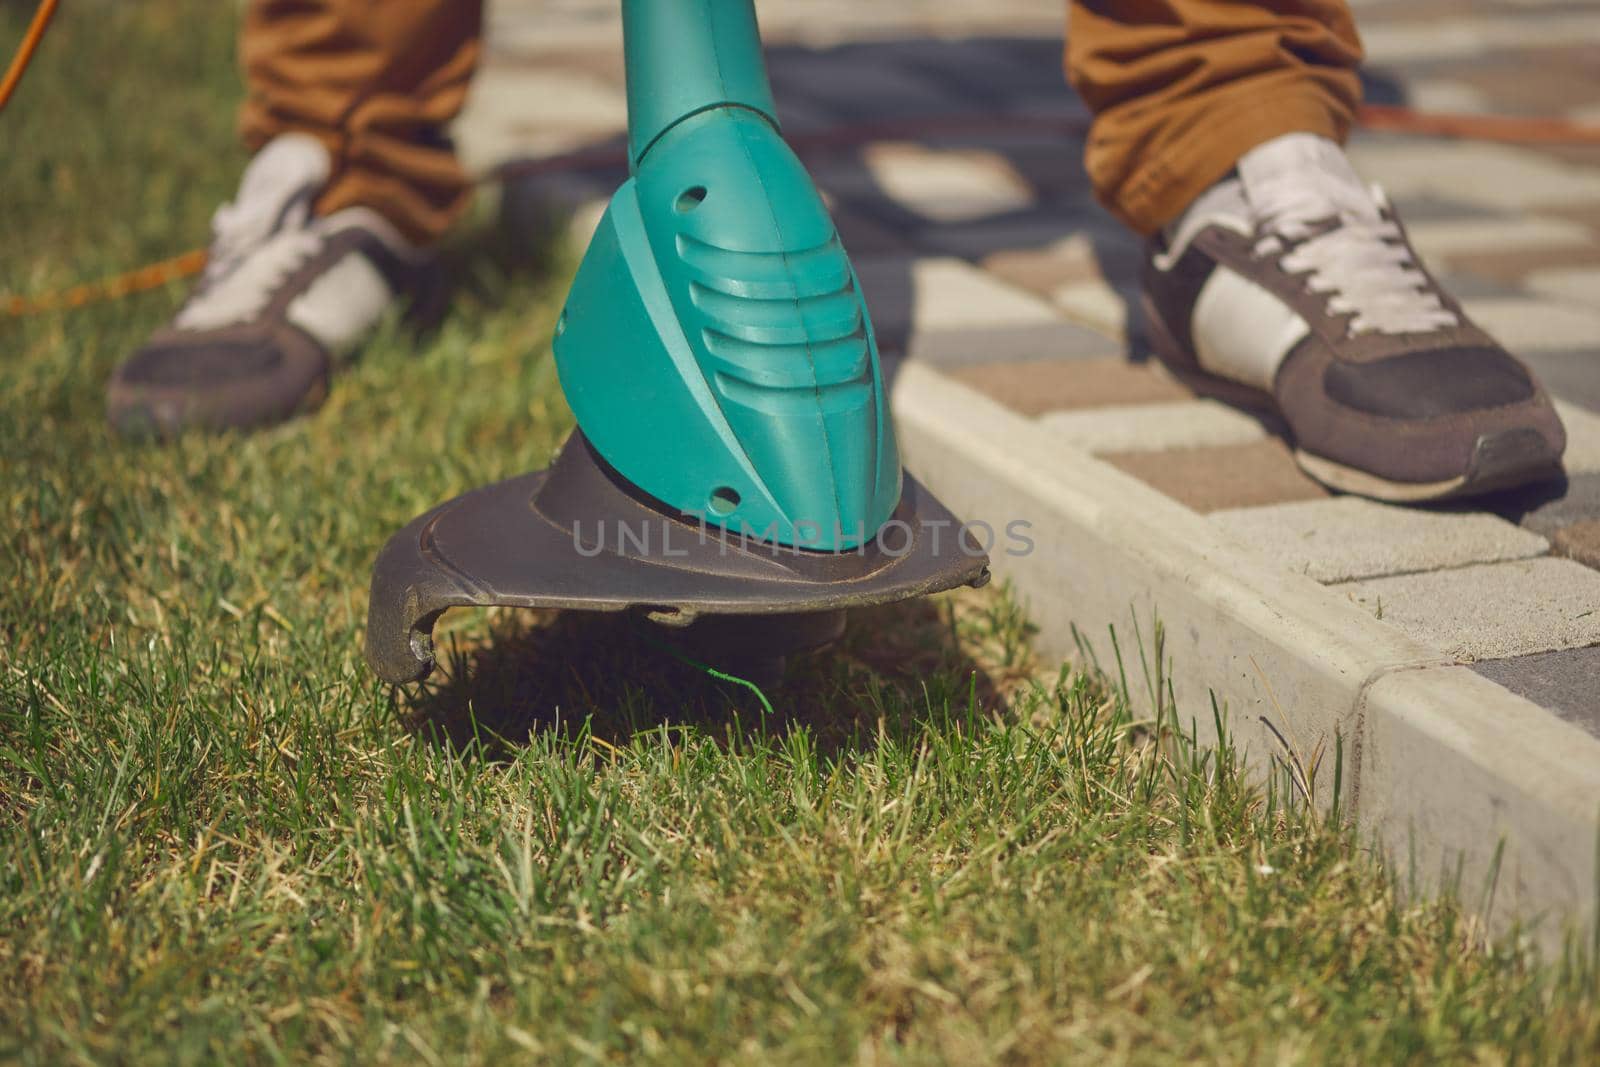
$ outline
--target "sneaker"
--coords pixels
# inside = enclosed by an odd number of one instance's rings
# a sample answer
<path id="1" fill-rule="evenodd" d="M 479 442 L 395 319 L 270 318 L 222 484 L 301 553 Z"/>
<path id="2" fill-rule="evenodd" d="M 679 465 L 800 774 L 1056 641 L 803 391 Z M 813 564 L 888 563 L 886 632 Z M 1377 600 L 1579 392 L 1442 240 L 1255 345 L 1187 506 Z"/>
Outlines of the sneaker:
<path id="1" fill-rule="evenodd" d="M 241 429 L 276 423 L 317 405 L 325 398 L 335 361 L 363 341 L 403 295 L 419 292 L 429 259 L 374 210 L 354 206 L 323 217 L 313 215 L 313 201 L 328 180 L 331 159 L 321 143 L 306 135 L 292 134 L 277 137 L 257 153 L 244 174 L 237 198 L 215 212 L 207 266 L 195 289 L 173 320 L 114 371 L 108 390 L 108 417 L 118 432 L 172 435 L 186 428 Z"/>
<path id="2" fill-rule="evenodd" d="M 1177 374 L 1203 390 L 1243 404 L 1268 408 L 1286 422 L 1300 467 L 1329 488 L 1389 501 L 1414 502 L 1477 494 L 1559 476 L 1566 434 L 1549 398 L 1529 370 L 1476 326 L 1422 265 L 1381 190 L 1363 185 L 1337 143 L 1309 134 L 1292 134 L 1268 142 L 1240 158 L 1235 173 L 1199 197 L 1181 219 L 1151 243 L 1144 274 L 1144 309 L 1154 352 Z"/>

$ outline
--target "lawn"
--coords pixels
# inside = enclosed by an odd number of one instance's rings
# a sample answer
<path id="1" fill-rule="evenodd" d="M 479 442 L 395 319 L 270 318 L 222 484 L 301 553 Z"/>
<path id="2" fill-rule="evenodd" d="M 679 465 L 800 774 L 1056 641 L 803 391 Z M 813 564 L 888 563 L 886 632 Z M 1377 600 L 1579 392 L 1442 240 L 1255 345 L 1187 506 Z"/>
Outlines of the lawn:
<path id="1" fill-rule="evenodd" d="M 1035 660 L 1017 606 L 999 589 L 861 613 L 840 647 L 806 660 L 762 702 L 667 656 L 624 624 L 491 612 L 452 612 L 441 631 L 449 668 L 424 690 L 392 693 L 360 659 L 368 566 L 388 533 L 439 498 L 545 463 L 570 423 L 554 379 L 548 338 L 574 253 L 494 232 L 487 204 L 447 253 L 460 295 L 438 331 L 417 339 L 396 323 L 366 348 L 319 413 L 257 436 L 132 445 L 111 438 L 101 416 L 106 373 L 181 300 L 182 286 L 69 312 L 0 321 L 0 1012 L 0 1060 L 39 1064 L 506 1060 L 807 1063 L 1572 1062 L 1600 1058 L 1600 983 L 1580 952 L 1540 963 L 1483 935 L 1451 902 L 1408 899 L 1355 833 L 1243 781 L 1235 753 L 1195 754 L 1170 727 L 1212 708 L 1174 708 L 1162 723 L 1135 719 L 1118 686 Z M 231 139 L 233 3 L 69 4 L 0 125 L 0 294 L 45 292 L 177 253 L 205 240 L 207 215 L 230 191 L 243 157 Z M 0 7 L 0 44 L 9 52 L 28 12 Z"/>

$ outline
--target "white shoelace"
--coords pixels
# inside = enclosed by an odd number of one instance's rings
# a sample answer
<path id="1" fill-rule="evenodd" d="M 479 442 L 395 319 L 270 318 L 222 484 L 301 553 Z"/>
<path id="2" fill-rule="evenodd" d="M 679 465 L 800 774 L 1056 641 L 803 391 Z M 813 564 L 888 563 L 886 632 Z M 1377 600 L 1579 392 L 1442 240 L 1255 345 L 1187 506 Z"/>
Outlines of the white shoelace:
<path id="1" fill-rule="evenodd" d="M 275 139 L 259 152 L 244 173 L 237 198 L 220 206 L 213 215 L 207 265 L 196 289 L 174 320 L 178 329 L 201 330 L 218 328 L 253 319 L 262 311 L 282 282 L 320 248 L 324 241 L 312 218 L 312 197 L 327 179 L 328 163 L 326 151 L 309 136 L 291 134 Z"/>
<path id="2" fill-rule="evenodd" d="M 264 244 L 278 231 L 303 228 L 310 217 L 309 202 L 301 201 L 286 206 L 274 200 L 264 199 L 256 202 L 235 201 L 222 203 L 213 214 L 211 222 L 212 240 L 209 247 L 205 279 L 212 281 L 228 274 L 254 250 Z"/>
<path id="3" fill-rule="evenodd" d="M 210 330 L 249 321 L 260 315 L 284 280 L 324 246 L 324 236 L 314 227 L 284 228 L 253 243 L 235 243 L 218 265 L 218 273 L 213 277 L 208 260 L 207 276 L 173 321 L 177 328 L 187 330 Z"/>
<path id="4" fill-rule="evenodd" d="M 1259 256 L 1278 256 L 1285 271 L 1307 275 L 1308 288 L 1328 297 L 1327 307 L 1332 313 L 1353 315 L 1348 327 L 1350 335 L 1424 333 L 1459 325 L 1459 317 L 1446 306 L 1418 266 L 1398 224 L 1382 214 L 1383 192 L 1363 186 L 1336 144 L 1310 135 L 1296 134 L 1270 142 L 1239 161 L 1244 190 L 1262 233 L 1254 249 Z"/>

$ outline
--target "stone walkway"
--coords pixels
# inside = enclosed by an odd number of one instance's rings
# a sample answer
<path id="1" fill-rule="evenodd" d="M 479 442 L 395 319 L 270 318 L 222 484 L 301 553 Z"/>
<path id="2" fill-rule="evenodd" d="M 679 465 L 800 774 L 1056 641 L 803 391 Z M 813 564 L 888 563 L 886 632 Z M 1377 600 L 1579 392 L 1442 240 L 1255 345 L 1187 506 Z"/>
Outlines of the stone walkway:
<path id="1" fill-rule="evenodd" d="M 1570 438 L 1566 488 L 1497 499 L 1472 508 L 1401 508 L 1330 494 L 1300 472 L 1273 423 L 1190 393 L 1148 357 L 1132 300 L 1140 248 L 1091 198 L 1079 164 L 1085 115 L 1060 76 L 1060 6 L 1052 0 L 1008 0 L 977 5 L 944 0 L 876 4 L 794 0 L 761 5 L 781 117 L 830 198 L 871 306 L 884 354 L 931 366 L 1038 423 L 1061 445 L 1099 456 L 1197 512 L 1268 559 L 1313 578 L 1414 637 L 1600 736 L 1600 301 L 1600 148 L 1533 147 L 1360 133 L 1351 151 L 1364 175 L 1386 187 L 1425 257 L 1475 318 L 1531 363 L 1558 397 Z M 1600 11 L 1579 2 L 1379 2 L 1357 4 L 1369 56 L 1368 99 L 1431 109 L 1600 121 Z M 490 6 L 489 56 L 459 135 L 477 166 L 618 142 L 626 120 L 616 5 L 595 0 L 499 0 Z M 529 194 L 595 204 L 613 190 L 621 171 L 598 169 L 511 187 L 507 202 Z"/>

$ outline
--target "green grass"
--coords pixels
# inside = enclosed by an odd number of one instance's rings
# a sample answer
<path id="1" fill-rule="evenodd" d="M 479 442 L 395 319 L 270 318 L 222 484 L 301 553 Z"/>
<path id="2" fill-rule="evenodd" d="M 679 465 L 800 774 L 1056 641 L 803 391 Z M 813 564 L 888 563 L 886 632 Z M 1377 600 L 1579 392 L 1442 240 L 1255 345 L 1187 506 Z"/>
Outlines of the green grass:
<path id="1" fill-rule="evenodd" d="M 110 438 L 100 416 L 104 376 L 174 306 L 179 290 L 0 325 L 0 1059 L 31 1063 L 496 1060 L 727 1062 L 1575 1062 L 1600 1056 L 1595 970 L 1573 957 L 1539 966 L 1508 948 L 1490 948 L 1451 903 L 1401 903 L 1360 839 L 1248 786 L 1230 753 L 1204 758 L 1142 723 L 1105 687 L 1034 663 L 1015 607 L 997 591 L 862 613 L 841 648 L 802 663 L 766 718 L 749 693 L 715 683 L 612 624 L 482 612 L 447 616 L 448 676 L 397 702 L 359 659 L 367 566 L 388 532 L 443 496 L 545 463 L 569 422 L 553 380 L 547 339 L 571 257 L 536 249 L 518 255 L 478 232 L 454 250 L 463 294 L 438 333 L 419 344 L 393 328 L 367 349 L 321 413 L 261 436 L 134 447 Z M 229 191 L 242 157 L 231 141 L 233 4 L 71 4 L 0 126 L 0 293 L 50 289 L 168 255 L 204 240 L 206 215 Z M 0 44 L 16 40 L 25 11 L 0 12 Z"/>

